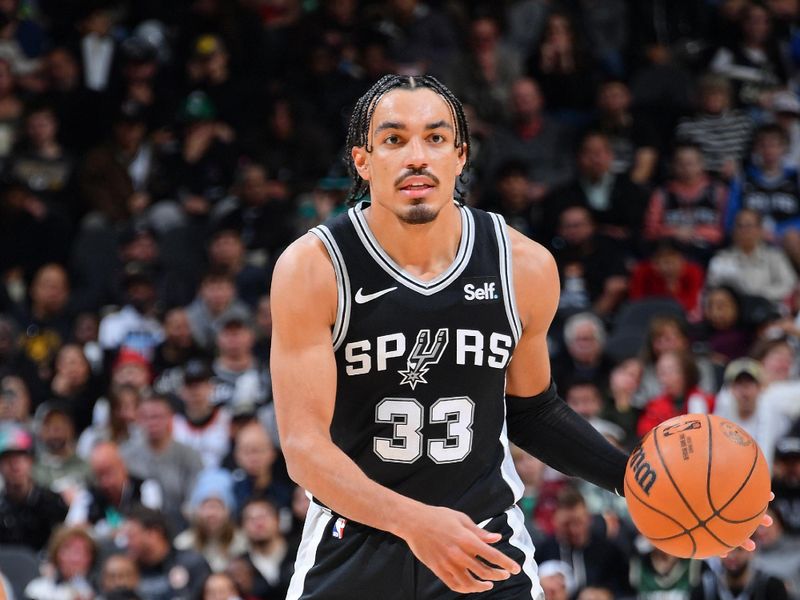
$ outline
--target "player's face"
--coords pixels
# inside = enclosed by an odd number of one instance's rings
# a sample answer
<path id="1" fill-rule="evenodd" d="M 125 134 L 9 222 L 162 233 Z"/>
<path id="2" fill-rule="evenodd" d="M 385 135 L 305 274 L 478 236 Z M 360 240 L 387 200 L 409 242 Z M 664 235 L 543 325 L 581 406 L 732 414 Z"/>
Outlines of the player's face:
<path id="1" fill-rule="evenodd" d="M 447 103 L 435 92 L 426 88 L 412 90 L 396 89 L 383 96 L 375 107 L 370 127 L 369 138 L 372 149 L 369 153 L 364 147 L 353 148 L 352 154 L 358 174 L 369 183 L 373 205 L 389 210 L 402 221 L 409 224 L 423 224 L 433 221 L 444 206 L 453 201 L 455 184 L 466 162 L 466 148 L 455 147 L 455 124 Z"/>

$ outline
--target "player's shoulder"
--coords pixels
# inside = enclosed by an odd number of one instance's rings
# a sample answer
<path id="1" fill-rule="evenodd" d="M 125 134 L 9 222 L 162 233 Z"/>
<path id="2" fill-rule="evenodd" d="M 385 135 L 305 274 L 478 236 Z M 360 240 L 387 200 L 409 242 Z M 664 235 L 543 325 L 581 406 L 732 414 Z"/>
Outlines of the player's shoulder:
<path id="1" fill-rule="evenodd" d="M 324 245 L 317 235 L 308 232 L 293 242 L 285 249 L 276 262 L 272 278 L 273 295 L 279 294 L 286 288 L 291 288 L 293 297 L 298 297 L 305 292 L 312 295 L 325 291 L 336 290 L 335 272 L 327 251 Z"/>
<path id="2" fill-rule="evenodd" d="M 560 292 L 560 285 L 558 271 L 553 255 L 542 245 L 508 226 L 508 235 L 511 248 L 514 285 L 516 302 L 524 327 L 531 325 L 538 327 L 539 322 L 549 322 L 557 306 Z"/>

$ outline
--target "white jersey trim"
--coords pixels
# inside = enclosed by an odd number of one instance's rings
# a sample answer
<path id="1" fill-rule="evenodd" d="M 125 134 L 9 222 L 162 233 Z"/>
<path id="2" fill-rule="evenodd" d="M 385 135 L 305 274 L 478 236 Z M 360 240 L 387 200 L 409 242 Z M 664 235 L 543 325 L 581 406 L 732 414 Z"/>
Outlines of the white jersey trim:
<path id="1" fill-rule="evenodd" d="M 309 230 L 320 239 L 328 252 L 335 271 L 337 282 L 337 312 L 332 334 L 333 351 L 338 350 L 346 335 L 349 326 L 351 307 L 351 287 L 346 265 L 342 253 L 329 229 L 324 224 Z"/>
<path id="2" fill-rule="evenodd" d="M 534 600 L 544 600 L 544 593 L 539 580 L 537 566 L 534 559 L 535 548 L 531 538 L 524 524 L 524 516 L 520 508 L 515 505 L 506 511 L 508 523 L 513 532 L 509 540 L 510 544 L 520 550 L 524 555 L 524 560 L 522 566 L 522 572 L 528 576 L 532 583 L 531 592 L 531 598 Z"/>
<path id="3" fill-rule="evenodd" d="M 298 551 L 294 571 L 287 594 L 286 600 L 299 600 L 304 590 L 306 576 L 315 563 L 317 550 L 332 516 L 320 506 L 312 501 L 309 506 L 303 531 L 302 538 Z"/>
<path id="4" fill-rule="evenodd" d="M 513 266 L 511 248 L 506 224 L 502 216 L 494 213 L 489 213 L 493 220 L 496 234 L 499 252 L 499 268 L 503 293 L 503 298 L 508 320 L 515 342 L 519 342 L 522 332 L 522 327 L 517 310 L 513 276 Z"/>
<path id="5" fill-rule="evenodd" d="M 430 281 L 423 281 L 409 274 L 396 263 L 385 251 L 380 245 L 370 229 L 363 215 L 363 203 L 349 209 L 348 214 L 358 236 L 367 251 L 376 263 L 388 274 L 394 279 L 406 287 L 423 295 L 430 296 L 444 289 L 450 284 L 464 271 L 470 260 L 475 240 L 475 230 L 474 217 L 466 207 L 459 206 L 462 225 L 462 232 L 456 256 L 450 266 L 442 273 Z"/>

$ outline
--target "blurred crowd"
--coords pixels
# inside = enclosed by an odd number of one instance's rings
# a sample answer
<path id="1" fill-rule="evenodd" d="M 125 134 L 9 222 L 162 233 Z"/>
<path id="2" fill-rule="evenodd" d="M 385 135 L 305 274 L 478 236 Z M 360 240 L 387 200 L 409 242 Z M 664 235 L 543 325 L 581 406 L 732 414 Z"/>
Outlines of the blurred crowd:
<path id="1" fill-rule="evenodd" d="M 714 412 L 740 424 L 758 441 L 770 466 L 776 498 L 769 510 L 776 524 L 756 531 L 757 550 L 706 561 L 671 558 L 636 534 L 622 499 L 566 477 L 521 452 L 514 459 L 527 488 L 522 500 L 548 599 L 730 600 L 800 598 L 800 175 L 800 2 L 796 0 L 473 0 L 0 0 L 0 590 L 31 600 L 153 599 L 284 599 L 309 499 L 287 475 L 273 410 L 269 367 L 271 270 L 281 250 L 309 228 L 344 210 L 350 180 L 342 158 L 349 114 L 356 99 L 384 73 L 433 74 L 464 102 L 472 135 L 471 167 L 459 183 L 468 203 L 503 214 L 509 224 L 552 250 L 561 275 L 562 297 L 549 339 L 555 380 L 565 400 L 614 443 L 629 451 L 656 423 L 682 413 Z"/>

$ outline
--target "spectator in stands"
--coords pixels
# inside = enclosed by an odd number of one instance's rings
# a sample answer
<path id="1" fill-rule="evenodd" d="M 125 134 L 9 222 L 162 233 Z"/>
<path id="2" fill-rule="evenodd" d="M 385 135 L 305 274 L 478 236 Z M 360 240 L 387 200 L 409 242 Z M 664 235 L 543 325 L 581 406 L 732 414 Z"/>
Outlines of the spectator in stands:
<path id="1" fill-rule="evenodd" d="M 150 190 L 156 188 L 154 181 L 157 177 L 159 166 L 154 155 L 154 150 L 147 138 L 147 126 L 145 108 L 135 102 L 126 101 L 119 109 L 113 120 L 111 138 L 88 152 L 78 174 L 80 189 L 89 210 L 94 211 L 92 220 L 83 222 L 100 227 L 108 223 L 122 223 L 133 217 L 142 216 L 154 200 Z"/>
<path id="2" fill-rule="evenodd" d="M 55 263 L 48 263 L 39 268 L 33 278 L 29 290 L 30 304 L 19 317 L 19 322 L 25 332 L 21 343 L 24 353 L 38 366 L 40 379 L 47 381 L 52 377 L 52 365 L 57 352 L 69 338 L 71 334 L 73 320 L 68 305 L 70 294 L 69 277 L 63 266 Z"/>
<path id="3" fill-rule="evenodd" d="M 25 545 L 37 551 L 44 547 L 54 528 L 64 521 L 67 513 L 67 506 L 59 495 L 36 484 L 31 475 L 33 463 L 33 439 L 29 433 L 17 425 L 5 425 L 0 430 L 0 473 L 4 482 L 4 488 L 0 495 L 0 521 L 4 525 L 0 529 L 0 543 Z"/>
<path id="4" fill-rule="evenodd" d="M 579 378 L 593 381 L 604 390 L 607 385 L 608 375 L 611 369 L 611 363 L 604 353 L 606 338 L 606 330 L 601 320 L 592 313 L 585 312 L 576 314 L 568 318 L 564 325 L 563 335 L 566 351 L 552 363 L 554 381 L 559 387 L 563 387 L 570 378 Z"/>
<path id="5" fill-rule="evenodd" d="M 27 429 L 30 429 L 31 407 L 31 400 L 27 386 L 22 378 L 12 375 L 7 375 L 0 378 L 0 424 L 5 423 L 15 423 L 23 426 Z"/>
<path id="6" fill-rule="evenodd" d="M 51 398 L 59 401 L 63 404 L 74 424 L 76 431 L 81 432 L 92 423 L 92 413 L 97 399 L 101 396 L 103 388 L 102 383 L 99 378 L 92 373 L 91 367 L 80 345 L 70 343 L 61 347 L 57 354 L 55 361 L 55 373 L 50 385 L 50 394 Z"/>
<path id="7" fill-rule="evenodd" d="M 478 14 L 469 24 L 468 52 L 461 58 L 457 57 L 446 79 L 450 88 L 463 103 L 471 105 L 474 109 L 477 119 L 490 124 L 503 122 L 513 82 L 522 75 L 521 57 L 515 50 L 502 42 L 500 25 L 496 18 L 488 14 Z"/>
<path id="8" fill-rule="evenodd" d="M 678 140 L 687 140 L 696 144 L 701 148 L 707 169 L 728 182 L 738 173 L 752 134 L 754 125 L 750 117 L 731 108 L 732 86 L 726 77 L 709 73 L 699 81 L 698 88 L 700 99 L 699 111 L 695 116 L 684 119 L 677 126 L 675 136 Z"/>
<path id="9" fill-rule="evenodd" d="M 770 107 L 775 123 L 781 127 L 789 140 L 787 150 L 783 158 L 784 167 L 795 168 L 800 162 L 800 101 L 795 93 L 791 91 L 781 91 L 774 94 Z"/>
<path id="10" fill-rule="evenodd" d="M 585 120 L 594 103 L 597 80 L 590 57 L 581 44 L 582 37 L 577 33 L 573 21 L 565 12 L 553 11 L 548 16 L 541 42 L 537 50 L 528 60 L 527 70 L 541 85 L 544 98 L 549 109 L 562 114 L 565 119 L 580 122 Z"/>
<path id="11" fill-rule="evenodd" d="M 740 296 L 734 289 L 727 286 L 722 285 L 706 289 L 703 305 L 704 321 L 701 335 L 708 345 L 708 354 L 711 361 L 724 367 L 730 360 L 744 356 L 747 352 L 753 340 L 752 331 L 745 325 L 742 310 L 742 301 Z"/>
<path id="12" fill-rule="evenodd" d="M 592 517 L 581 494 L 573 488 L 568 487 L 559 493 L 555 519 L 555 534 L 547 539 L 537 550 L 537 560 L 541 562 L 549 560 L 561 560 L 571 566 L 576 587 L 579 589 L 587 585 L 604 585 L 610 587 L 619 595 L 623 595 L 629 590 L 625 557 L 619 548 L 606 538 L 604 534 L 592 527 Z"/>
<path id="13" fill-rule="evenodd" d="M 140 576 L 136 562 L 124 554 L 116 553 L 107 557 L 103 563 L 100 569 L 98 585 L 98 590 L 103 596 L 105 600 L 110 599 L 110 595 L 114 593 L 128 590 L 133 591 L 139 586 Z"/>
<path id="14" fill-rule="evenodd" d="M 685 251 L 703 264 L 707 262 L 713 252 L 724 240 L 724 220 L 728 193 L 725 186 L 705 172 L 704 157 L 698 144 L 681 142 L 674 148 L 672 162 L 672 178 L 654 192 L 649 203 L 645 220 L 645 238 L 651 242 L 666 237 L 672 237 L 679 241 Z"/>
<path id="15" fill-rule="evenodd" d="M 635 394 L 640 385 L 643 373 L 643 362 L 637 358 L 633 357 L 624 360 L 614 366 L 609 376 L 609 388 L 603 408 L 600 414 L 601 418 L 614 424 L 621 428 L 624 434 L 620 444 L 625 450 L 631 450 L 638 439 L 636 428 L 640 412 L 633 402 Z"/>
<path id="16" fill-rule="evenodd" d="M 702 561 L 676 557 L 656 548 L 644 536 L 638 536 L 635 543 L 636 551 L 631 559 L 630 566 L 631 584 L 637 594 L 637 600 L 657 600 L 661 598 L 670 598 L 674 600 L 689 600 L 691 590 L 700 580 Z"/>
<path id="17" fill-rule="evenodd" d="M 122 384 L 111 387 L 108 396 L 108 417 L 106 423 L 94 423 L 83 431 L 79 438 L 76 450 L 78 455 L 84 459 L 88 459 L 89 455 L 94 447 L 101 442 L 110 441 L 118 445 L 123 444 L 133 437 L 141 434 L 136 423 L 137 412 L 143 393 L 135 386 L 128 384 Z"/>
<path id="18" fill-rule="evenodd" d="M 254 334 L 255 332 L 255 344 L 253 348 L 254 355 L 265 362 L 265 364 L 269 364 L 271 345 L 272 324 L 270 295 L 264 295 L 259 300 L 256 308 Z"/>
<path id="19" fill-rule="evenodd" d="M 87 4 L 81 10 L 77 25 L 81 36 L 79 42 L 79 52 L 84 79 L 84 83 L 86 87 L 97 92 L 105 92 L 113 78 L 112 69 L 115 65 L 115 56 L 118 52 L 118 44 L 112 34 L 112 29 L 114 25 L 113 14 L 111 7 L 103 4 Z"/>
<path id="20" fill-rule="evenodd" d="M 218 205 L 215 221 L 217 227 L 235 229 L 241 232 L 242 241 L 249 252 L 261 252 L 265 261 L 276 258 L 276 254 L 292 241 L 294 234 L 290 221 L 293 211 L 289 188 L 286 182 L 269 177 L 265 167 L 256 163 L 247 163 L 237 171 L 236 180 L 232 190 L 233 195 Z"/>
<path id="21" fill-rule="evenodd" d="M 691 320 L 699 319 L 699 310 L 700 298 L 704 283 L 704 274 L 701 266 L 686 257 L 677 241 L 671 238 L 664 238 L 658 241 L 650 257 L 639 262 L 633 270 L 630 283 L 630 300 L 637 300 L 658 297 L 669 297 L 680 303 Z"/>
<path id="22" fill-rule="evenodd" d="M 40 378 L 36 364 L 32 361 L 22 352 L 18 342 L 19 337 L 17 324 L 11 317 L 0 314 L 0 374 L 16 376 L 23 380 L 30 401 L 29 409 L 43 400 L 46 393 L 45 387 Z"/>
<path id="23" fill-rule="evenodd" d="M 800 540 L 795 536 L 786 535 L 784 520 L 780 511 L 775 505 L 771 505 L 766 511 L 774 520 L 770 527 L 759 526 L 754 535 L 758 550 L 753 562 L 755 568 L 767 574 L 783 580 L 786 584 L 790 598 L 796 598 L 800 589 Z"/>
<path id="24" fill-rule="evenodd" d="M 280 531 L 278 510 L 274 503 L 262 497 L 249 499 L 242 508 L 242 528 L 247 539 L 248 548 L 244 557 L 255 570 L 255 578 L 252 592 L 254 596 L 268 600 L 282 600 L 287 592 L 294 558 L 294 551 L 288 547 L 286 540 Z"/>
<path id="25" fill-rule="evenodd" d="M 609 138 L 604 133 L 590 131 L 582 137 L 577 156 L 578 176 L 564 187 L 554 190 L 545 204 L 545 231 L 551 231 L 561 213 L 570 206 L 584 206 L 590 211 L 598 227 L 598 231 L 631 247 L 634 241 L 638 239 L 646 204 L 646 194 L 643 188 L 632 183 L 626 176 L 614 174 L 611 169 L 614 156 Z"/>
<path id="26" fill-rule="evenodd" d="M 539 578 L 544 592 L 546 600 L 569 600 L 570 597 L 574 590 L 574 584 L 572 576 L 572 569 L 569 564 L 559 560 L 547 560 L 538 565 L 538 572 Z"/>
<path id="27" fill-rule="evenodd" d="M 7 285 L 17 279 L 17 283 L 22 283 L 22 276 L 29 277 L 40 267 L 50 262 L 61 262 L 69 255 L 70 233 L 70 224 L 68 218 L 60 211 L 28 187 L 26 183 L 9 177 L 0 189 L 0 272 L 6 273 Z"/>
<path id="28" fill-rule="evenodd" d="M 125 525 L 128 555 L 136 561 L 141 576 L 137 590 L 148 600 L 171 600 L 177 596 L 191 598 L 197 597 L 210 570 L 202 555 L 192 550 L 178 550 L 173 547 L 169 523 L 162 513 L 146 508 L 138 508 L 131 511 Z"/>
<path id="29" fill-rule="evenodd" d="M 174 416 L 173 427 L 173 439 L 194 450 L 202 457 L 204 469 L 219 467 L 229 448 L 229 439 L 228 434 L 231 418 L 229 410 L 225 405 L 214 403 L 214 384 L 211 370 L 203 359 L 193 359 L 188 362 L 183 370 L 183 384 L 180 390 L 180 397 L 182 401 L 182 411 Z"/>
<path id="30" fill-rule="evenodd" d="M 175 109 L 175 89 L 166 83 L 161 76 L 158 56 L 158 49 L 155 44 L 142 35 L 135 33 L 121 42 L 120 48 L 119 75 L 113 83 L 113 88 L 108 95 L 117 103 L 136 102 L 146 110 L 150 125 L 158 127 L 169 122 L 168 112 Z"/>
<path id="31" fill-rule="evenodd" d="M 202 359 L 207 357 L 206 352 L 202 350 L 193 337 L 188 312 L 184 307 L 177 307 L 167 311 L 163 319 L 164 339 L 155 349 L 152 364 L 153 374 L 157 377 L 168 371 L 172 371 L 177 368 L 181 369 L 186 362 L 192 359 Z"/>
<path id="32" fill-rule="evenodd" d="M 268 291 L 270 275 L 266 269 L 248 262 L 245 252 L 245 248 L 240 231 L 234 228 L 219 228 L 211 237 L 208 248 L 209 264 L 210 269 L 227 273 L 235 280 L 237 296 L 250 307 L 254 308 L 259 297 Z"/>
<path id="33" fill-rule="evenodd" d="M 494 192 L 490 192 L 486 198 L 482 199 L 482 205 L 488 210 L 502 214 L 507 224 L 529 237 L 533 237 L 538 234 L 541 217 L 541 198 L 535 199 L 531 189 L 535 184 L 529 181 L 527 175 L 527 167 L 522 161 L 512 160 L 498 167 Z"/>
<path id="34" fill-rule="evenodd" d="M 143 479 L 153 479 L 160 484 L 164 495 L 162 506 L 171 523 L 178 525 L 185 523 L 182 508 L 198 474 L 202 469 L 202 458 L 196 451 L 173 439 L 173 408 L 167 397 L 152 395 L 142 400 L 139 409 L 139 420 L 144 436 L 140 439 L 132 440 L 122 446 L 121 452 L 125 462 L 132 474 Z"/>
<path id="35" fill-rule="evenodd" d="M 789 435 L 781 438 L 775 445 L 775 460 L 772 475 L 772 488 L 775 498 L 772 503 L 780 512 L 787 534 L 795 538 L 800 534 L 800 438 L 795 430 Z"/>
<path id="36" fill-rule="evenodd" d="M 760 363 L 750 358 L 740 358 L 729 363 L 724 374 L 724 380 L 732 397 L 733 402 L 716 402 L 715 413 L 738 424 L 754 438 L 761 448 L 771 471 L 775 445 L 778 439 L 786 434 L 791 424 L 789 416 L 785 414 L 781 407 L 765 403 L 763 396 L 765 377 Z"/>
<path id="37" fill-rule="evenodd" d="M 236 511 L 239 515 L 246 503 L 248 498 L 255 497 L 267 498 L 276 506 L 281 509 L 288 508 L 291 504 L 292 489 L 284 482 L 274 477 L 275 462 L 277 457 L 275 447 L 266 430 L 259 423 L 253 422 L 244 426 L 237 435 L 235 445 L 235 457 L 236 467 L 233 472 L 234 484 L 234 493 L 236 500 Z"/>
<path id="38" fill-rule="evenodd" d="M 201 600 L 228 600 L 232 598 L 239 598 L 241 595 L 234 579 L 226 573 L 213 573 L 204 581 Z"/>
<path id="39" fill-rule="evenodd" d="M 4 164 L 5 160 L 11 152 L 18 134 L 24 110 L 24 104 L 21 98 L 17 95 L 13 69 L 10 61 L 4 58 L 0 58 L 0 164 Z"/>
<path id="40" fill-rule="evenodd" d="M 572 175 L 571 149 L 564 142 L 569 136 L 564 127 L 551 120 L 544 112 L 544 104 L 539 85 L 532 79 L 525 77 L 516 80 L 510 89 L 509 125 L 496 127 L 483 144 L 476 163 L 484 189 L 492 189 L 500 166 L 514 159 L 526 164 L 528 178 L 531 183 L 529 193 L 533 201 L 544 198 L 551 189 L 566 182 Z"/>
<path id="41" fill-rule="evenodd" d="M 766 6 L 753 3 L 745 3 L 739 19 L 740 31 L 734 43 L 719 48 L 711 60 L 710 67 L 712 71 L 728 78 L 734 85 L 737 104 L 743 107 L 757 109 L 765 104 L 770 93 L 785 86 L 787 79 L 787 74 L 783 55 L 778 37 L 773 35 L 772 26 L 773 15 Z"/>
<path id="42" fill-rule="evenodd" d="M 27 109 L 25 117 L 25 136 L 19 141 L 9 168 L 11 173 L 27 185 L 44 199 L 50 202 L 73 220 L 78 216 L 78 206 L 74 198 L 74 192 L 71 188 L 74 159 L 58 141 L 59 122 L 54 109 L 46 104 L 34 104 Z"/>
<path id="43" fill-rule="evenodd" d="M 57 529 L 52 536 L 48 545 L 46 574 L 31 581 L 25 588 L 25 596 L 30 600 L 82 600 L 94 597 L 94 590 L 91 581 L 98 550 L 95 542 L 88 531 L 80 527 Z"/>
<path id="44" fill-rule="evenodd" d="M 784 167 L 783 160 L 788 148 L 788 136 L 780 126 L 775 124 L 767 124 L 756 130 L 754 144 L 753 163 L 747 167 L 738 185 L 734 186 L 731 197 L 731 205 L 728 211 L 728 226 L 732 226 L 734 217 L 741 208 L 748 208 L 762 214 L 765 237 L 769 242 L 782 245 L 796 267 L 800 264 L 800 177 L 796 166 Z"/>
<path id="45" fill-rule="evenodd" d="M 616 242 L 598 232 L 590 210 L 583 206 L 572 206 L 565 209 L 559 217 L 557 236 L 552 242 L 552 250 L 559 269 L 562 285 L 559 309 L 563 314 L 591 308 L 596 314 L 605 316 L 613 313 L 626 296 L 628 289 L 628 274 L 623 253 Z"/>
<path id="46" fill-rule="evenodd" d="M 216 386 L 215 391 L 215 401 L 230 407 L 240 404 L 259 406 L 271 401 L 271 381 L 268 366 L 261 357 L 256 357 L 253 351 L 255 340 L 254 325 L 248 312 L 232 310 L 220 318 L 216 341 L 218 356 L 213 364 L 213 368 Z"/>
<path id="47" fill-rule="evenodd" d="M 131 263 L 125 266 L 124 283 L 126 295 L 126 304 L 118 311 L 105 316 L 100 322 L 99 335 L 100 346 L 106 351 L 114 352 L 123 347 L 138 352 L 149 360 L 158 344 L 163 340 L 163 330 L 161 324 L 155 316 L 158 300 L 154 283 L 153 275 L 145 266 L 138 263 Z"/>
<path id="48" fill-rule="evenodd" d="M 239 315 L 249 315 L 249 310 L 243 302 L 236 297 L 236 289 L 233 279 L 228 273 L 212 270 L 204 275 L 201 281 L 197 297 L 187 308 L 187 313 L 190 323 L 193 337 L 202 348 L 209 350 L 213 348 L 216 334 L 220 326 L 221 319 L 229 313 Z"/>
<path id="49" fill-rule="evenodd" d="M 613 174 L 627 174 L 632 182 L 642 185 L 649 183 L 656 172 L 659 155 L 659 143 L 657 131 L 646 118 L 631 111 L 632 97 L 626 82 L 616 79 L 609 79 L 600 85 L 596 102 L 599 114 L 591 128 L 606 134 L 611 142 L 614 158 L 612 169 Z"/>
<path id="50" fill-rule="evenodd" d="M 129 511 L 138 506 L 143 506 L 156 510 L 163 508 L 163 494 L 160 484 L 153 479 L 144 479 L 131 475 L 116 443 L 109 441 L 102 441 L 92 448 L 89 460 L 94 482 L 73 502 L 67 519 L 68 523 L 90 524 L 99 537 L 106 538 L 117 532 L 122 525 Z"/>
<path id="51" fill-rule="evenodd" d="M 785 254 L 780 250 L 764 243 L 763 216 L 755 210 L 746 208 L 739 211 L 735 218 L 732 245 L 716 253 L 709 264 L 706 280 L 708 286 L 728 285 L 737 289 L 740 293 L 764 297 L 778 305 L 786 300 L 794 290 L 797 283 L 797 275 Z"/>
<path id="52" fill-rule="evenodd" d="M 237 528 L 232 516 L 235 505 L 233 493 L 233 481 L 229 472 L 223 469 L 205 469 L 199 476 L 190 496 L 188 511 L 190 526 L 175 538 L 174 545 L 179 550 L 193 550 L 202 554 L 213 572 L 218 573 L 226 570 L 231 560 L 247 551 L 247 540 L 244 534 Z"/>
<path id="53" fill-rule="evenodd" d="M 714 367 L 706 357 L 692 354 L 692 345 L 685 319 L 665 314 L 653 317 L 650 321 L 644 347 L 642 351 L 642 358 L 644 369 L 639 386 L 633 399 L 633 406 L 642 409 L 648 401 L 660 393 L 661 385 L 657 377 L 655 365 L 662 354 L 668 351 L 689 352 L 700 373 L 699 388 L 706 392 L 715 393 L 718 388 Z"/>
<path id="54" fill-rule="evenodd" d="M 692 591 L 691 600 L 723 600 L 727 598 L 739 598 L 743 600 L 755 600 L 759 598 L 768 598 L 772 600 L 789 600 L 785 584 L 782 580 L 759 571 L 752 563 L 758 552 L 751 552 L 739 547 L 731 550 L 721 561 L 722 569 L 718 572 L 710 569 L 704 572 L 700 582 Z"/>
<path id="55" fill-rule="evenodd" d="M 709 414 L 714 410 L 714 396 L 699 389 L 699 370 L 688 353 L 677 351 L 665 351 L 656 361 L 656 373 L 661 386 L 661 394 L 649 400 L 646 405 L 637 425 L 637 434 L 642 437 L 664 420 L 687 413 Z"/>
<path id="56" fill-rule="evenodd" d="M 62 495 L 70 503 L 78 491 L 88 483 L 90 469 L 84 460 L 75 454 L 75 427 L 70 408 L 59 401 L 48 401 L 37 408 L 35 418 L 37 434 L 37 452 L 32 474 L 35 482 Z"/>
<path id="57" fill-rule="evenodd" d="M 453 25 L 448 17 L 420 0 L 392 0 L 385 5 L 377 25 L 378 29 L 386 34 L 389 39 L 390 57 L 400 70 L 412 74 L 435 73 L 445 70 L 456 56 L 457 50 L 457 40 Z"/>

